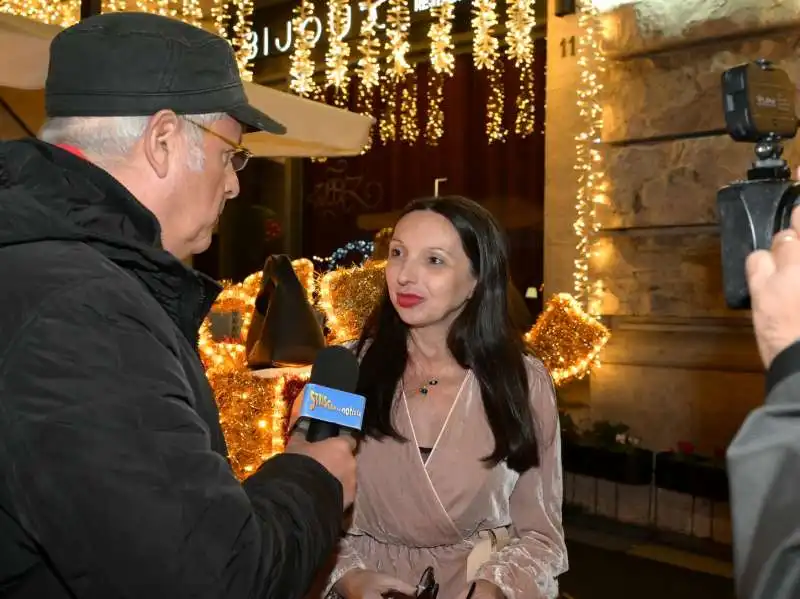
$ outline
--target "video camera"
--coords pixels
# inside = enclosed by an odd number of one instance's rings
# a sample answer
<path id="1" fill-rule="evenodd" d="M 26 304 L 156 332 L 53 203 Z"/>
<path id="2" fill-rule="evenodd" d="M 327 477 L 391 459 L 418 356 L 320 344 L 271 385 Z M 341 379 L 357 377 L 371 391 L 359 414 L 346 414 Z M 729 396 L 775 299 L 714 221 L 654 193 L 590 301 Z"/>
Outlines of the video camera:
<path id="1" fill-rule="evenodd" d="M 720 227 L 724 294 L 728 306 L 737 310 L 751 307 L 745 272 L 745 262 L 748 254 L 757 249 L 769 249 L 774 234 L 790 225 L 792 208 L 799 202 L 800 185 L 792 179 L 791 169 L 783 158 L 781 140 L 794 138 L 799 127 L 795 109 L 795 97 L 797 92 L 787 73 L 775 67 L 768 61 L 761 59 L 728 69 L 722 75 L 723 107 L 727 132 L 734 141 L 754 143 L 756 159 L 748 171 L 746 180 L 733 182 L 718 191 L 717 198 Z"/>

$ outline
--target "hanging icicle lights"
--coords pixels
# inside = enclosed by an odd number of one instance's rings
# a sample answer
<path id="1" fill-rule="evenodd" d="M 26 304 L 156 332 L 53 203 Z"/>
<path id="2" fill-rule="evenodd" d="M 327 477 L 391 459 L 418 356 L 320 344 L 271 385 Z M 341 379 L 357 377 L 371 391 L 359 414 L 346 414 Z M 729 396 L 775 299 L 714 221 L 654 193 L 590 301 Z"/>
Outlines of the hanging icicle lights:
<path id="1" fill-rule="evenodd" d="M 428 83 L 428 116 L 426 128 L 426 139 L 429 145 L 437 146 L 444 133 L 444 113 L 442 105 L 444 92 L 444 84 L 447 78 L 451 77 L 454 71 L 455 61 L 451 31 L 454 8 L 452 0 L 444 0 L 441 4 L 431 9 L 431 15 L 434 19 L 430 26 L 429 32 L 430 44 L 430 75 Z"/>
<path id="2" fill-rule="evenodd" d="M 408 39 L 410 24 L 410 13 L 405 0 L 388 0 L 386 33 L 387 39 L 385 46 L 389 53 L 386 59 L 387 65 L 382 89 L 384 102 L 384 108 L 379 127 L 380 136 L 383 143 L 394 140 L 398 137 L 397 104 L 397 96 L 406 77 L 412 69 L 406 57 L 410 47 Z"/>
<path id="3" fill-rule="evenodd" d="M 357 96 L 357 110 L 363 114 L 372 115 L 375 103 L 375 92 L 380 83 L 380 72 L 379 57 L 381 44 L 377 37 L 377 12 L 376 7 L 378 0 L 367 0 L 364 5 L 366 9 L 366 15 L 361 25 L 357 49 L 360 56 L 357 63 L 356 72 L 359 82 Z M 362 150 L 362 154 L 371 149 L 373 136 L 370 135 L 366 145 Z"/>
<path id="4" fill-rule="evenodd" d="M 489 87 L 486 108 L 486 132 L 490 143 L 504 140 L 507 133 L 503 126 L 504 91 L 503 86 L 503 64 L 499 49 L 499 40 L 494 34 L 494 30 L 498 23 L 498 17 L 495 0 L 473 0 L 472 18 L 473 38 L 473 63 L 476 70 L 486 71 Z"/>
<path id="5" fill-rule="evenodd" d="M 535 14 L 536 0 L 509 0 L 506 25 L 507 30 L 506 37 L 507 48 L 505 53 L 519 71 L 519 88 L 516 99 L 516 105 L 517 111 L 515 125 L 515 132 L 522 137 L 526 137 L 533 133 L 535 122 L 534 82 L 534 44 L 532 36 L 532 31 L 536 23 Z"/>
<path id="6" fill-rule="evenodd" d="M 341 107 L 347 107 L 349 92 L 350 75 L 349 71 L 350 45 L 343 39 L 352 24 L 352 14 L 349 7 L 348 0 L 328 0 L 328 18 L 327 22 L 328 40 L 328 47 L 326 55 L 326 77 L 328 87 L 333 89 L 334 97 L 334 104 Z"/>
<path id="7" fill-rule="evenodd" d="M 312 52 L 317 42 L 318 37 L 310 26 L 310 23 L 315 22 L 314 15 L 314 7 L 311 0 L 301 0 L 300 4 L 293 9 L 292 30 L 294 41 L 293 50 L 290 61 L 290 89 L 296 94 L 302 97 L 313 97 L 317 92 L 317 86 L 314 80 L 315 64 L 312 58 Z"/>

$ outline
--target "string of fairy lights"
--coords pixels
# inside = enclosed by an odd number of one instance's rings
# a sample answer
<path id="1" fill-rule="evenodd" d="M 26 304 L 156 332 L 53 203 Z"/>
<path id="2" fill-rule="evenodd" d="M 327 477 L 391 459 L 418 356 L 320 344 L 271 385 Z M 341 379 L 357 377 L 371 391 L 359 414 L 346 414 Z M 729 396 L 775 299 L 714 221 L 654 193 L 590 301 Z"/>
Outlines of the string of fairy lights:
<path id="1" fill-rule="evenodd" d="M 577 44 L 577 54 L 580 77 L 577 93 L 577 100 L 581 129 L 576 137 L 576 159 L 575 166 L 578 176 L 578 187 L 574 228 L 578 240 L 574 272 L 574 295 L 585 307 L 588 313 L 597 316 L 602 312 L 603 281 L 591 279 L 590 273 L 591 261 L 600 225 L 596 211 L 596 204 L 604 202 L 607 186 L 601 149 L 603 122 L 603 112 L 601 100 L 603 74 L 605 70 L 605 58 L 601 44 L 602 31 L 597 8 L 590 0 L 580 0 L 578 20 L 580 33 Z"/>

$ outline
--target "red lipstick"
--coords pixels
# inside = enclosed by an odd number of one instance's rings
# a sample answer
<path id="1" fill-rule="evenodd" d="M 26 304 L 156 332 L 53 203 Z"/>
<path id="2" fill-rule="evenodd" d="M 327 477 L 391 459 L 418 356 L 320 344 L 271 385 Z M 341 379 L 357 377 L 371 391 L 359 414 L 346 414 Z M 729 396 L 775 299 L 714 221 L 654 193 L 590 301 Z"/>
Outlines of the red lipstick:
<path id="1" fill-rule="evenodd" d="M 410 294 L 398 293 L 396 296 L 396 300 L 398 305 L 403 308 L 411 308 L 416 306 L 423 301 L 422 297 L 414 294 Z"/>

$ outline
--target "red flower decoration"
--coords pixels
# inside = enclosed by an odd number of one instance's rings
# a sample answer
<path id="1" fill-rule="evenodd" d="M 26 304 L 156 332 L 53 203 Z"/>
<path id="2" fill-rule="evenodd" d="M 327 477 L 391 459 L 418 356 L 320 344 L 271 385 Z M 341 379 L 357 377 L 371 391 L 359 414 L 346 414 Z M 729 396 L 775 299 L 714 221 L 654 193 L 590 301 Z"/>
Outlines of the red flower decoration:
<path id="1" fill-rule="evenodd" d="M 291 378 L 285 382 L 283 389 L 283 398 L 290 407 L 301 390 L 306 383 L 302 378 Z"/>
<path id="2" fill-rule="evenodd" d="M 280 225 L 277 221 L 273 219 L 268 219 L 265 224 L 265 236 L 267 240 L 271 240 L 279 238 L 282 234 L 282 229 Z"/>
<path id="3" fill-rule="evenodd" d="M 677 444 L 679 453 L 689 455 L 694 454 L 695 450 L 695 446 L 690 442 L 686 441 L 682 441 Z"/>
<path id="4" fill-rule="evenodd" d="M 306 383 L 303 379 L 294 377 L 285 381 L 283 389 L 283 399 L 286 403 L 287 407 L 286 412 L 287 416 L 284 420 L 283 425 L 283 431 L 284 442 L 288 442 L 288 430 L 289 420 L 288 415 L 291 413 L 294 402 L 297 398 L 301 390 Z"/>

